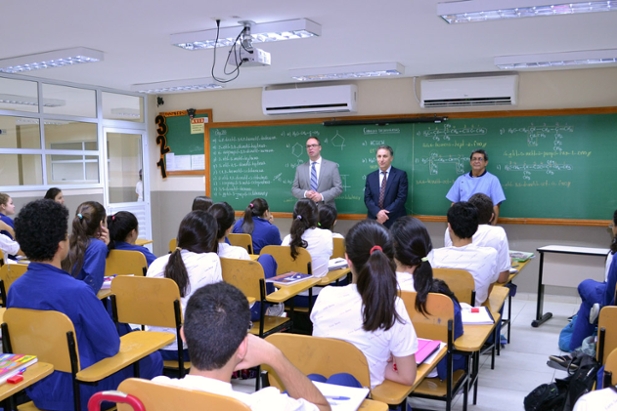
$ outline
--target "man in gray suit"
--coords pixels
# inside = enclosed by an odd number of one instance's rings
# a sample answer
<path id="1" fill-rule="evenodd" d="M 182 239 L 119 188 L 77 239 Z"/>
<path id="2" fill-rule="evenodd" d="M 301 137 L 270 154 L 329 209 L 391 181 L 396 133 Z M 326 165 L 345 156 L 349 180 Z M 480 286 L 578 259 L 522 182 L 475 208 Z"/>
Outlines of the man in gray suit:
<path id="1" fill-rule="evenodd" d="M 315 137 L 309 137 L 306 143 L 307 151 L 310 161 L 302 164 L 297 167 L 292 189 L 293 196 L 299 199 L 304 198 L 310 199 L 317 203 L 323 202 L 336 208 L 335 199 L 343 192 L 342 184 L 337 164 L 333 162 L 323 159 L 320 154 L 321 150 L 321 145 L 319 139 Z"/>

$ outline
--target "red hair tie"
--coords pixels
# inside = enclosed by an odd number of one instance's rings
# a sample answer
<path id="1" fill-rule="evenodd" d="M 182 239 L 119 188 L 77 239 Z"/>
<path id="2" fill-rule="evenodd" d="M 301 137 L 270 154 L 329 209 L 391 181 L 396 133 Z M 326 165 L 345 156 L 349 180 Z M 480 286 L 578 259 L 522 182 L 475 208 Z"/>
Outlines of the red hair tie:
<path id="1" fill-rule="evenodd" d="M 372 247 L 369 252 L 371 254 L 375 251 L 383 251 L 382 247 L 378 245 L 376 245 Z"/>

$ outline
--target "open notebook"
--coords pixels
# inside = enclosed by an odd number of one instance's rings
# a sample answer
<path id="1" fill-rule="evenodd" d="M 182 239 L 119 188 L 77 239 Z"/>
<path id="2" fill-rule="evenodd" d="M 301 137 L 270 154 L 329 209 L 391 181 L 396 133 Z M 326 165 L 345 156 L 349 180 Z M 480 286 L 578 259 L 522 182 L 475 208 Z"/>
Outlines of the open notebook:
<path id="1" fill-rule="evenodd" d="M 369 392 L 369 388 L 361 388 L 349 387 L 317 382 L 313 382 L 314 384 L 324 396 L 330 404 L 332 411 L 357 411 Z"/>
<path id="2" fill-rule="evenodd" d="M 440 348 L 440 340 L 431 340 L 420 338 L 418 338 L 418 349 L 415 355 L 415 359 L 417 364 L 421 364 L 429 357 Z"/>

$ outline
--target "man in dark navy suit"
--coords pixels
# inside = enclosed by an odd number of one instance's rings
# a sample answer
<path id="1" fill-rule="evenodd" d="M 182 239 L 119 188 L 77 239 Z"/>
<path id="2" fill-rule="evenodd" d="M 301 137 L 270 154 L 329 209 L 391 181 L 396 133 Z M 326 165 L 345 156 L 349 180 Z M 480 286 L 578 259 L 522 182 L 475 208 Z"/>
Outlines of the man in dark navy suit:
<path id="1" fill-rule="evenodd" d="M 405 202 L 406 204 L 408 189 L 408 181 L 406 172 L 395 168 L 391 166 L 393 159 L 393 149 L 389 146 L 383 145 L 378 147 L 376 156 L 379 169 L 367 175 L 364 195 L 364 199 L 368 212 L 368 219 L 375 219 L 380 223 L 389 228 L 394 222 L 398 218 L 406 215 Z"/>

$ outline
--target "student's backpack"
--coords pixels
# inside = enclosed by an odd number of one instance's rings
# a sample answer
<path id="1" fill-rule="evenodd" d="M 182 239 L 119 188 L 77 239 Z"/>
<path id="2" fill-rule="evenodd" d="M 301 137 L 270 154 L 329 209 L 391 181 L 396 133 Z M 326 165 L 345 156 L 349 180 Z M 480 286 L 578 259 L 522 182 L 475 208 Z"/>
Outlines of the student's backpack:
<path id="1" fill-rule="evenodd" d="M 569 368 L 569 376 L 564 379 L 556 379 L 554 383 L 548 384 L 543 384 L 537 387 L 529 394 L 525 397 L 524 401 L 525 411 L 572 411 L 577 400 L 584 394 L 591 390 L 596 379 L 596 375 L 601 365 L 591 356 L 584 354 L 579 354 L 571 362 L 579 367 L 574 372 Z"/>

